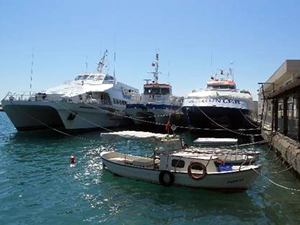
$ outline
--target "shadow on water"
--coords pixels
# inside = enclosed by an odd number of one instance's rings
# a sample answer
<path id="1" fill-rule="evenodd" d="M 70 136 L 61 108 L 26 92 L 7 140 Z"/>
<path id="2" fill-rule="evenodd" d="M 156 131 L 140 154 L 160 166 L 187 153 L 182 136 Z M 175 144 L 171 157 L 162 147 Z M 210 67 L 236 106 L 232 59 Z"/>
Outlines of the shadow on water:
<path id="1" fill-rule="evenodd" d="M 151 222 L 165 223 L 194 222 L 199 222 L 203 224 L 203 219 L 207 218 L 206 224 L 212 224 L 222 222 L 226 218 L 227 222 L 240 221 L 238 222 L 247 221 L 247 222 L 254 221 L 265 220 L 261 211 L 257 209 L 258 206 L 251 196 L 247 192 L 237 193 L 224 193 L 212 191 L 182 187 L 166 187 L 141 181 L 137 181 L 113 175 L 108 171 L 103 171 L 102 178 L 102 190 L 101 195 L 95 196 L 94 202 L 105 202 L 108 207 L 114 207 L 116 211 L 122 211 L 122 215 L 118 217 L 123 217 L 126 213 L 133 212 L 140 217 L 148 218 Z M 102 208 L 104 204 L 99 204 L 94 206 Z"/>

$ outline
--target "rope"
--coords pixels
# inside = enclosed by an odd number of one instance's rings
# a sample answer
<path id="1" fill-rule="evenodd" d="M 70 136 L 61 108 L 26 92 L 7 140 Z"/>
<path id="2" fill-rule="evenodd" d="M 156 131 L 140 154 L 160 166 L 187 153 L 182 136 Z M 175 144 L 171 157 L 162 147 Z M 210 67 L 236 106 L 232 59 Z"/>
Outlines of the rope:
<path id="1" fill-rule="evenodd" d="M 258 127 L 256 124 L 252 123 L 242 111 L 243 110 L 239 109 L 240 112 L 249 124 L 250 124 L 256 128 Z"/>
<path id="2" fill-rule="evenodd" d="M 256 172 L 256 173 L 260 175 L 264 178 L 266 179 L 271 183 L 278 187 L 288 190 L 293 191 L 300 192 L 300 189 L 290 188 L 277 183 L 273 181 L 258 171 L 253 168 L 251 169 Z"/>
<path id="3" fill-rule="evenodd" d="M 236 134 L 244 136 L 260 136 L 260 134 L 252 135 L 254 134 L 246 134 L 238 132 L 235 131 L 225 127 L 220 124 L 216 122 L 212 119 L 204 112 L 203 111 L 202 109 L 195 105 L 192 106 L 198 107 L 197 108 L 198 110 L 212 122 L 216 124 L 218 126 L 222 128 L 223 128 L 223 129 Z"/>
<path id="4" fill-rule="evenodd" d="M 89 123 L 98 127 L 107 131 L 113 131 L 109 129 L 102 126 L 87 119 L 83 117 L 78 114 L 75 115 L 77 116 L 83 120 Z M 54 102 L 63 108 L 67 111 L 71 113 L 75 113 L 71 111 L 60 104 L 56 101 Z"/>
<path id="5" fill-rule="evenodd" d="M 11 103 L 17 107 L 17 111 L 18 110 L 25 115 L 37 122 L 48 128 L 49 128 L 49 129 L 62 134 L 69 137 L 73 137 L 81 140 L 86 140 L 95 142 L 99 142 L 99 140 L 92 139 L 86 138 L 81 137 L 69 134 L 60 130 L 50 126 L 37 119 L 33 117 L 27 113 L 23 111 L 16 105 L 11 102 Z"/>
<path id="6" fill-rule="evenodd" d="M 275 174 L 279 174 L 286 171 L 290 170 L 290 169 L 294 167 L 292 165 L 287 168 L 283 170 L 276 172 L 269 172 Z"/>

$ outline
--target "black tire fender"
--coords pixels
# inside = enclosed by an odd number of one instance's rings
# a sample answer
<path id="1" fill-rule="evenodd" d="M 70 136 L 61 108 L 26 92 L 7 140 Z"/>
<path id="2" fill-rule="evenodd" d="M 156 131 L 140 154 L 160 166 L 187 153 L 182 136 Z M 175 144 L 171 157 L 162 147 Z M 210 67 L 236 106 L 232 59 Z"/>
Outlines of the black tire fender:
<path id="1" fill-rule="evenodd" d="M 174 179 L 175 181 L 174 175 L 170 172 L 166 170 L 164 170 L 160 172 L 159 177 L 159 181 L 161 185 L 168 187 L 168 186 L 172 186 L 174 183 Z M 169 180 L 167 181 L 165 180 L 165 176 L 169 176 Z"/>

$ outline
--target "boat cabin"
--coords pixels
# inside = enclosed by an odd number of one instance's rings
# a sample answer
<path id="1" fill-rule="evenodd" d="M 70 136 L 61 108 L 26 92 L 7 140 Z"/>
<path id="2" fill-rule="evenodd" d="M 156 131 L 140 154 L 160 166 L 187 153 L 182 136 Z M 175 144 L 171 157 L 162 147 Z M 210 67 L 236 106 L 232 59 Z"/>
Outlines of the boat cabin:
<path id="1" fill-rule="evenodd" d="M 171 85 L 167 84 L 155 83 L 149 83 L 147 82 L 144 86 L 144 92 L 143 94 L 144 100 L 149 101 L 167 101 L 171 95 L 172 93 L 172 89 Z"/>
<path id="2" fill-rule="evenodd" d="M 112 76 L 107 74 L 95 73 L 92 73 L 88 74 L 82 74 L 78 75 L 75 79 L 75 81 L 80 81 L 83 86 L 85 82 L 93 82 L 97 81 L 97 83 L 108 84 L 114 83 L 115 82 L 115 78 Z"/>
<path id="3" fill-rule="evenodd" d="M 207 82 L 207 86 L 206 89 L 209 90 L 221 89 L 226 90 L 236 90 L 236 85 L 234 81 L 230 80 L 219 80 L 211 79 L 211 80 Z"/>

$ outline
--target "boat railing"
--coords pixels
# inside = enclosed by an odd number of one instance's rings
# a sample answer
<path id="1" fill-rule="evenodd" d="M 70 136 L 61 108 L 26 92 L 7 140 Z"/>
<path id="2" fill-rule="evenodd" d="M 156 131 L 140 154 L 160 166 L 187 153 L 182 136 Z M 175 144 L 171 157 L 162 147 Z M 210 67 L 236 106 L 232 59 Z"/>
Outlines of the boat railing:
<path id="1" fill-rule="evenodd" d="M 18 93 L 8 92 L 4 98 L 3 99 L 3 100 L 10 101 L 29 101 L 33 96 L 34 98 L 35 93 L 31 93 L 27 92 Z"/>

